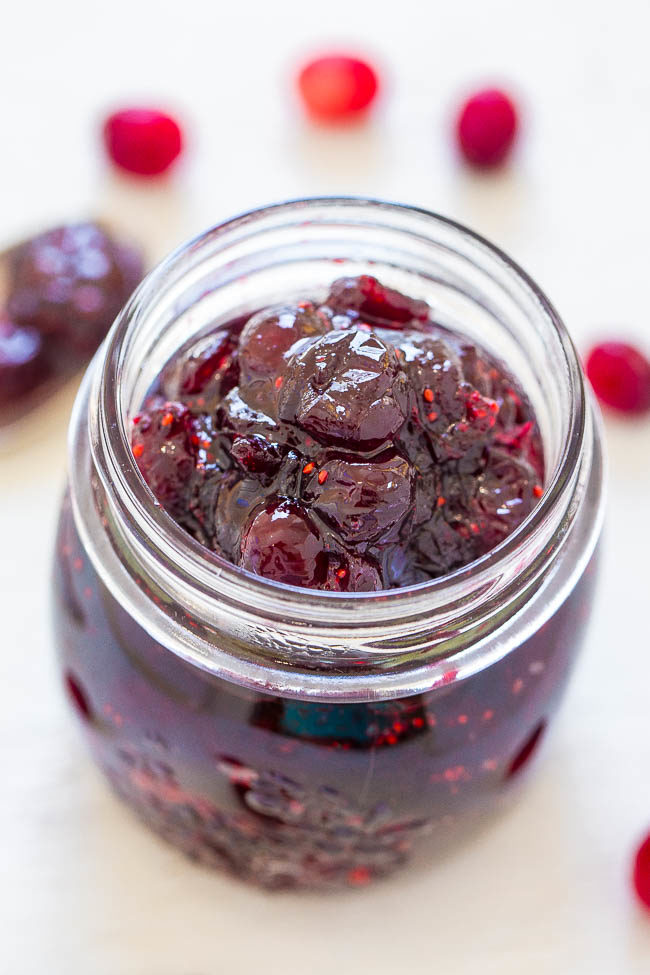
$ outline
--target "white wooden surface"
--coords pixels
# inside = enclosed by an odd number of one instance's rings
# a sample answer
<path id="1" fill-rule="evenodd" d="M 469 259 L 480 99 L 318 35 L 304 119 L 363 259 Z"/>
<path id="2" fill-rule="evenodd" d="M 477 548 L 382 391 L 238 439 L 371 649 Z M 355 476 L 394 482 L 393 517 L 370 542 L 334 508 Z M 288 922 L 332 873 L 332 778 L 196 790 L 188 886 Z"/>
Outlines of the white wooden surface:
<path id="1" fill-rule="evenodd" d="M 645 0 L 532 4 L 502 0 L 438 4 L 361 2 L 238 4 L 115 1 L 99 5 L 63 0 L 50 4 L 18 4 L 2 13 L 0 195 L 4 241 L 59 220 L 101 212 L 146 241 L 155 259 L 185 237 L 243 208 L 290 196 L 336 192 L 372 194 L 430 207 L 469 223 L 505 247 L 531 272 L 554 300 L 582 347 L 599 331 L 637 336 L 650 352 L 648 193 L 650 94 L 647 51 L 650 11 Z M 647 623 L 650 538 L 650 420 L 634 424 L 606 421 L 611 470 L 606 556 L 589 642 L 538 773 L 519 806 L 451 859 L 363 892 L 334 897 L 266 896 L 191 865 L 141 828 L 110 795 L 91 764 L 60 695 L 52 659 L 47 608 L 49 558 L 65 465 L 65 429 L 73 392 L 70 388 L 0 452 L 1 768 L 0 971 L 13 975 L 155 975 L 383 973 L 633 975 L 650 972 L 650 918 L 635 907 L 628 872 L 635 842 L 650 826 L 650 640 Z M 293 58 L 337 39 L 369 51 L 386 70 L 386 96 L 373 122 L 360 130 L 317 132 L 301 121 L 289 94 Z M 178 107 L 191 121 L 191 152 L 173 180 L 150 188 L 114 178 L 102 161 L 95 129 L 106 106 L 148 95 Z M 506 172 L 487 178 L 474 177 L 458 165 L 448 139 L 449 112 L 463 86 L 495 77 L 511 80 L 526 107 L 526 132 L 516 159 Z"/>

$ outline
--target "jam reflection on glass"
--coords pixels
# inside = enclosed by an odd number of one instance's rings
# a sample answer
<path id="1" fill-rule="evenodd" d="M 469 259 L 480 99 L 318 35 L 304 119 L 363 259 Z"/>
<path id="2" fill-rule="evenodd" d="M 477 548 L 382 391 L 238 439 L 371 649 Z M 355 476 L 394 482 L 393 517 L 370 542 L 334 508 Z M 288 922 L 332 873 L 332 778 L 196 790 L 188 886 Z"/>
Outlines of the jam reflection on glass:
<path id="1" fill-rule="evenodd" d="M 270 308 L 226 324 L 182 350 L 169 362 L 133 423 L 132 450 L 146 482 L 170 515 L 200 542 L 242 568 L 285 584 L 339 592 L 370 591 L 406 586 L 449 573 L 490 551 L 523 522 L 543 492 L 543 451 L 535 417 L 523 391 L 502 365 L 467 339 L 432 323 L 427 303 L 404 296 L 366 275 L 336 280 L 322 303 L 306 300 Z"/>
<path id="2" fill-rule="evenodd" d="M 97 223 L 79 223 L 55 228 L 28 240 L 3 255 L 5 286 L 5 308 L 0 313 L 0 425 L 16 420 L 39 401 L 39 394 L 67 378 L 84 365 L 100 344 L 121 309 L 142 277 L 143 266 L 140 254 L 112 236 Z"/>
<path id="3" fill-rule="evenodd" d="M 541 629 L 501 660 L 465 680 L 457 680 L 452 666 L 439 686 L 425 694 L 374 703 L 319 703 L 256 693 L 214 677 L 186 663 L 151 638 L 102 585 L 80 545 L 67 501 L 60 522 L 55 570 L 55 621 L 65 689 L 97 760 L 117 792 L 155 831 L 201 863 L 225 869 L 244 879 L 269 888 L 362 886 L 417 858 L 432 844 L 445 845 L 505 802 L 538 750 L 580 645 L 590 611 L 595 573 L 593 563 L 565 602 Z"/>

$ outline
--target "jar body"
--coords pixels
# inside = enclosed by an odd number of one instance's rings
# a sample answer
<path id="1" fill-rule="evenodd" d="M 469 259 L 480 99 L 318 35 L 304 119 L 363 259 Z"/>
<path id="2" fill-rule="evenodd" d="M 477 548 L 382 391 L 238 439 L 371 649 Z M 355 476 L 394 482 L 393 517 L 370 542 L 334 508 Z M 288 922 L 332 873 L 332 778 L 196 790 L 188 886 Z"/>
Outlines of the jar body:
<path id="1" fill-rule="evenodd" d="M 593 596 L 602 508 L 603 459 L 597 417 L 585 391 L 577 357 L 561 322 L 538 288 L 508 258 L 463 228 L 423 211 L 370 201 L 324 200 L 284 204 L 238 218 L 187 245 L 147 278 L 117 323 L 84 382 L 72 419 L 69 492 L 62 510 L 54 567 L 54 623 L 63 680 L 96 758 L 116 790 L 153 828 L 192 857 L 267 887 L 362 885 L 437 845 L 444 847 L 508 799 L 545 736 L 584 636 Z M 440 324 L 458 330 L 503 361 L 531 398 L 544 443 L 548 482 L 536 509 L 496 550 L 450 576 L 399 590 L 371 593 L 325 593 L 269 583 L 217 558 L 184 533 L 158 505 L 137 470 L 129 445 L 130 422 L 170 356 L 188 339 L 291 295 L 318 295 L 344 273 L 374 273 L 389 286 L 428 302 Z"/>
<path id="2" fill-rule="evenodd" d="M 364 884 L 457 839 L 509 799 L 534 756 L 560 700 L 584 636 L 598 570 L 594 555 L 572 592 L 540 629 L 501 659 L 467 679 L 445 683 L 424 694 L 373 702 L 317 702 L 260 693 L 232 684 L 178 658 L 141 628 L 101 582 L 80 542 L 68 498 L 61 513 L 54 574 L 54 618 L 60 665 L 70 700 L 84 726 L 92 753 L 118 794 L 157 832 L 195 859 L 266 887 L 325 887 Z"/>

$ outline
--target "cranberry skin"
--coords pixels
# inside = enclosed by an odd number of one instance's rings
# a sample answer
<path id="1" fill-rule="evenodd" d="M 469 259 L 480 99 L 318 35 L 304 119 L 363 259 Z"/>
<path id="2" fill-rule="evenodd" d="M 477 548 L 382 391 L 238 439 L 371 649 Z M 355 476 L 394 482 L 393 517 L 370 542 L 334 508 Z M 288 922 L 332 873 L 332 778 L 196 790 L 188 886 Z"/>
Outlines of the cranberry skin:
<path id="1" fill-rule="evenodd" d="M 307 587 L 316 587 L 325 580 L 327 569 L 327 558 L 318 530 L 303 507 L 292 501 L 283 501 L 269 505 L 256 514 L 243 536 L 241 546 L 241 564 L 243 568 L 269 579 L 291 585 Z"/>
<path id="2" fill-rule="evenodd" d="M 270 442 L 263 437 L 258 435 L 240 436 L 236 435 L 230 452 L 232 457 L 245 473 L 260 480 L 264 484 L 268 484 L 278 473 L 282 464 L 283 456 L 280 446 L 276 443 Z"/>
<path id="3" fill-rule="evenodd" d="M 97 348 L 141 277 L 143 270 L 141 257 L 132 249 L 119 244 L 97 224 L 83 223 L 59 227 L 41 234 L 17 248 L 10 261 L 10 281 L 7 307 L 11 318 L 20 324 L 32 326 L 43 335 L 65 342 L 71 351 L 87 356 Z"/>
<path id="4" fill-rule="evenodd" d="M 298 87 L 306 109 L 314 119 L 326 122 L 349 121 L 363 116 L 377 95 L 379 84 L 376 72 L 367 62 L 357 58 L 341 55 L 329 55 L 314 60 L 305 65 L 300 72 L 298 79 Z"/>
<path id="5" fill-rule="evenodd" d="M 239 373 L 238 366 L 233 360 L 235 345 L 228 331 L 221 330 L 201 340 L 184 355 L 172 361 L 163 372 L 161 383 L 164 394 L 170 401 L 205 393 L 208 387 L 215 386 L 209 391 L 221 398 L 237 384 Z"/>
<path id="6" fill-rule="evenodd" d="M 355 449 L 373 449 L 390 440 L 403 424 L 407 410 L 408 389 L 394 350 L 373 333 L 357 329 L 329 333 L 296 354 L 289 363 L 279 398 L 279 415 L 282 420 L 297 424 L 320 442 Z"/>
<path id="7" fill-rule="evenodd" d="M 463 374 L 457 357 L 452 349 L 440 339 L 422 333 L 406 332 L 400 338 L 398 347 L 401 353 L 401 359 L 417 399 L 417 406 L 419 413 L 428 416 L 432 414 L 432 419 L 428 421 L 429 427 L 439 420 L 437 431 L 446 431 L 452 423 L 459 421 L 463 415 L 462 401 L 458 396 L 459 388 L 463 380 Z"/>
<path id="8" fill-rule="evenodd" d="M 633 872 L 633 882 L 636 893 L 640 901 L 646 909 L 650 910 L 650 833 L 641 844 L 637 851 L 635 858 Z"/>
<path id="9" fill-rule="evenodd" d="M 166 172 L 180 155 L 183 147 L 183 136 L 179 125 L 171 116 L 155 109 L 141 107 L 121 110 L 110 115 L 106 120 L 103 127 L 103 137 L 107 153 L 116 166 L 127 172 L 143 176 L 156 176 Z"/>
<path id="10" fill-rule="evenodd" d="M 283 375 L 288 358 L 296 345 L 303 340 L 321 336 L 332 328 L 329 319 L 323 314 L 318 314 L 313 305 L 303 306 L 283 306 L 262 311 L 251 318 L 242 331 L 239 342 L 240 381 L 249 403 L 271 409 L 283 381 Z"/>
<path id="11" fill-rule="evenodd" d="M 410 298 L 393 289 L 387 288 L 371 275 L 362 275 L 357 277 L 337 279 L 332 285 L 325 305 L 336 313 L 356 312 L 366 321 L 385 326 L 400 327 L 410 322 L 427 322 L 430 312 L 428 304 L 424 301 Z"/>
<path id="12" fill-rule="evenodd" d="M 413 503 L 413 472 L 405 459 L 397 454 L 386 458 L 361 463 L 342 459 L 332 460 L 310 476 L 305 496 L 315 511 L 332 525 L 341 538 L 349 542 L 385 542 L 391 540 L 402 524 Z M 327 478 L 323 480 L 321 471 L 327 472 Z"/>
<path id="13" fill-rule="evenodd" d="M 41 337 L 35 329 L 19 327 L 6 320 L 0 320 L 0 405 L 7 405 L 33 391 L 47 375 L 48 368 Z"/>
<path id="14" fill-rule="evenodd" d="M 132 451 L 142 475 L 154 494 L 169 513 L 180 519 L 187 514 L 188 503 L 187 494 L 189 482 L 195 468 L 194 424 L 189 410 L 180 403 L 164 402 L 142 413 L 135 424 L 132 439 Z"/>
<path id="15" fill-rule="evenodd" d="M 460 149 L 465 158 L 471 165 L 488 168 L 497 166 L 503 162 L 509 154 L 514 143 L 518 128 L 518 117 L 514 101 L 504 92 L 495 88 L 490 88 L 478 92 L 468 99 L 462 107 L 457 120 L 457 136 Z"/>
<path id="16" fill-rule="evenodd" d="M 435 578 L 443 575 L 471 562 L 475 558 L 476 544 L 472 538 L 458 531 L 456 527 L 447 521 L 442 509 L 436 511 L 429 520 L 418 528 L 413 541 L 413 552 L 412 557 L 418 566 L 424 567 L 429 578 Z"/>
<path id="17" fill-rule="evenodd" d="M 499 408 L 496 402 L 485 397 L 464 380 L 460 362 L 454 350 L 444 342 L 429 335 L 406 332 L 399 344 L 405 369 L 416 398 L 419 421 L 430 444 L 431 450 L 437 461 L 464 458 L 491 441 Z"/>
<path id="18" fill-rule="evenodd" d="M 384 588 L 379 568 L 370 558 L 349 554 L 344 557 L 329 559 L 327 577 L 319 588 L 325 591 L 342 592 L 369 592 L 378 591 Z"/>
<path id="19" fill-rule="evenodd" d="M 642 353 L 632 345 L 621 342 L 604 342 L 594 347 L 587 356 L 586 367 L 587 375 L 597 396 L 605 405 L 622 413 L 639 414 L 650 409 L 650 363 Z"/>

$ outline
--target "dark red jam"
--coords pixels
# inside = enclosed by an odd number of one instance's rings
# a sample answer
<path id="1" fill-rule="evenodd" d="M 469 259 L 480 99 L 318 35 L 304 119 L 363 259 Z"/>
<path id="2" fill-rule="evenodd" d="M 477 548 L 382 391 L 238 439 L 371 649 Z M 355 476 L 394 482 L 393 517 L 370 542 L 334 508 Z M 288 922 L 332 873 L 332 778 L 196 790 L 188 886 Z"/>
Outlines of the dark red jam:
<path id="1" fill-rule="evenodd" d="M 39 235 L 10 250 L 5 256 L 5 307 L 0 324 L 0 422 L 16 419 L 36 402 L 34 395 L 44 387 L 69 377 L 82 366 L 97 348 L 142 276 L 143 268 L 141 256 L 131 248 L 116 240 L 102 227 L 93 223 L 80 223 L 56 228 Z"/>
<path id="2" fill-rule="evenodd" d="M 543 452 L 536 420 L 524 392 L 498 362 L 468 340 L 433 323 L 428 305 L 389 289 L 370 276 L 337 279 L 323 303 L 307 300 L 268 309 L 225 325 L 181 351 L 167 366 L 133 426 L 132 451 L 150 488 L 172 517 L 200 542 L 242 568 L 285 584 L 335 591 L 370 591 L 406 586 L 443 575 L 480 557 L 500 543 L 526 518 L 543 492 Z"/>
<path id="3" fill-rule="evenodd" d="M 536 756 L 558 704 L 583 637 L 592 600 L 595 573 L 593 563 L 566 601 L 539 630 L 497 662 L 462 681 L 451 663 L 442 684 L 424 694 L 367 703 L 320 702 L 251 691 L 188 664 L 151 637 L 101 582 L 79 540 L 68 502 L 60 522 L 54 578 L 56 631 L 64 690 L 87 735 L 92 752 L 119 796 L 153 829 L 195 860 L 268 888 L 362 886 L 436 850 L 445 849 L 504 805 Z"/>
<path id="4" fill-rule="evenodd" d="M 481 349 L 432 322 L 429 307 L 362 277 L 337 281 L 323 304 L 308 300 L 231 322 L 194 342 L 170 361 L 133 424 L 132 452 L 156 497 L 174 519 L 204 545 L 254 573 L 285 583 L 327 590 L 364 591 L 405 585 L 443 575 L 492 549 L 521 523 L 542 494 L 543 464 L 539 431 L 524 392 L 500 364 Z M 153 829 L 194 859 L 268 888 L 361 887 L 461 835 L 503 804 L 538 752 L 583 638 L 595 580 L 594 561 L 551 616 L 506 653 L 466 677 L 451 660 L 430 691 L 389 700 L 321 701 L 249 689 L 184 661 L 134 620 L 124 600 L 104 585 L 81 541 L 67 500 L 60 521 L 54 577 L 56 633 L 65 692 L 88 736 L 93 753 L 116 791 Z M 127 550 L 119 556 L 156 617 L 160 603 L 186 630 L 198 626 L 181 600 L 152 588 Z M 218 631 L 215 645 L 235 658 L 252 650 L 233 635 Z M 260 628 L 273 648 L 273 622 L 260 617 Z"/>

